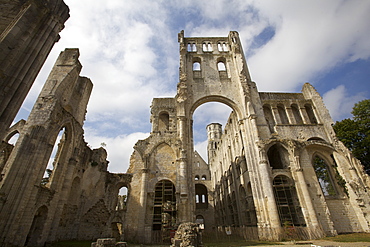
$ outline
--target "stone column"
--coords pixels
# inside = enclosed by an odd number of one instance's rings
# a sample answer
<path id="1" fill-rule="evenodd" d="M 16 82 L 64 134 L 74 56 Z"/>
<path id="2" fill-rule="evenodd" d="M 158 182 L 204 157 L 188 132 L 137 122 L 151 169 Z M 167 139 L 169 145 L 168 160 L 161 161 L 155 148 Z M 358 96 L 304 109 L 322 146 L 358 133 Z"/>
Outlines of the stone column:
<path id="1" fill-rule="evenodd" d="M 264 195 L 266 205 L 265 205 L 268 209 L 268 215 L 269 221 L 271 228 L 280 228 L 280 222 L 279 215 L 275 201 L 275 197 L 274 195 L 272 181 L 270 175 L 270 168 L 266 158 L 267 158 L 265 153 L 263 149 L 260 149 L 259 171 L 261 175 L 261 177 Z"/>
<path id="2" fill-rule="evenodd" d="M 140 196 L 140 205 L 143 207 L 147 206 L 146 205 L 147 193 L 147 189 L 148 177 L 149 169 L 145 168 L 143 169 L 142 170 L 142 180 Z"/>
<path id="3" fill-rule="evenodd" d="M 296 121 L 294 115 L 292 111 L 292 108 L 290 107 L 286 107 L 286 111 L 288 119 L 290 124 L 296 124 Z"/>
<path id="4" fill-rule="evenodd" d="M 275 120 L 275 123 L 278 124 L 282 124 L 282 123 L 277 107 L 273 106 L 275 107 L 271 107 L 272 109 L 272 113 Z"/>
<path id="5" fill-rule="evenodd" d="M 303 174 L 303 170 L 300 165 L 299 158 L 299 156 L 295 156 L 294 162 L 296 168 L 295 173 L 297 177 L 297 182 L 296 180 L 297 187 L 299 186 L 301 193 L 302 191 L 302 197 L 299 199 L 303 199 L 306 207 L 305 207 L 307 211 L 306 219 L 310 219 L 310 226 L 311 230 L 316 230 L 321 229 L 316 214 L 314 207 L 312 203 L 308 188 Z"/>
<path id="6" fill-rule="evenodd" d="M 310 124 L 311 122 L 306 110 L 304 107 L 299 107 L 300 115 L 301 113 L 303 123 L 306 124 Z"/>

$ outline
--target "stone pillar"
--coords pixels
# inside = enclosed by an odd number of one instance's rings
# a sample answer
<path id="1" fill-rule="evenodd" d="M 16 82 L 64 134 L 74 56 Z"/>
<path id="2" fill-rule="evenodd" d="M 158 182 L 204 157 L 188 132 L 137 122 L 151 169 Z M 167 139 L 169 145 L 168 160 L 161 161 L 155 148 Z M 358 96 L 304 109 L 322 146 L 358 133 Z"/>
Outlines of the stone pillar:
<path id="1" fill-rule="evenodd" d="M 262 148 L 258 147 L 256 142 L 259 140 L 257 125 L 255 115 L 251 115 L 248 120 L 240 121 L 240 125 L 243 135 L 244 146 L 250 150 L 246 150 L 246 156 L 251 182 L 252 191 L 253 195 L 258 219 L 259 235 L 261 239 L 276 239 L 277 237 L 276 233 L 280 230 L 280 222 L 272 188 L 272 184 L 270 176 L 269 168 L 265 153 Z M 251 126 L 246 126 L 248 122 Z"/>
<path id="2" fill-rule="evenodd" d="M 147 192 L 148 175 L 149 169 L 144 168 L 143 170 L 142 168 L 142 179 L 140 197 L 140 204 L 143 208 L 144 207 L 146 206 Z"/>
<path id="3" fill-rule="evenodd" d="M 282 123 L 279 112 L 278 111 L 277 107 L 273 106 L 275 107 L 271 107 L 272 109 L 272 113 L 275 120 L 275 123 L 278 124 L 282 124 Z"/>
<path id="4" fill-rule="evenodd" d="M 266 206 L 268 209 L 268 215 L 269 223 L 272 229 L 277 229 L 281 227 L 280 222 L 279 215 L 275 201 L 275 198 L 273 190 L 272 183 L 270 175 L 270 168 L 266 159 L 266 157 L 265 157 L 259 161 L 259 171 L 261 175 L 261 177 L 263 188 Z M 260 152 L 264 155 L 265 156 L 264 152 Z"/>
<path id="5" fill-rule="evenodd" d="M 303 170 L 300 165 L 299 156 L 295 156 L 294 162 L 294 166 L 296 167 L 295 173 L 297 177 L 296 182 L 296 187 L 299 188 L 302 194 L 302 197 L 300 197 L 301 203 L 302 205 L 303 201 L 304 201 L 307 214 L 306 217 L 306 221 L 309 220 L 308 224 L 312 231 L 317 231 L 322 228 L 321 227 L 318 221 L 314 207 L 312 203 L 308 188 L 303 174 Z"/>
<path id="6" fill-rule="evenodd" d="M 306 124 L 310 124 L 311 122 L 306 110 L 304 107 L 299 107 L 300 115 L 301 113 L 303 123 Z"/>
<path id="7" fill-rule="evenodd" d="M 63 1 L 52 1 L 30 0 L 21 5 L 19 0 L 14 0 L 13 12 L 17 7 L 17 13 L 13 18 L 2 31 L 0 42 L 0 140 L 2 140 L 6 130 L 10 126 L 29 91 L 38 73 L 45 61 L 53 46 L 59 39 L 59 33 L 64 27 L 64 23 L 69 17 L 69 10 Z M 2 15 L 7 15 L 7 13 L 2 13 Z"/>
<path id="8" fill-rule="evenodd" d="M 288 119 L 290 124 L 296 124 L 296 121 L 291 107 L 286 107 L 286 111 Z"/>

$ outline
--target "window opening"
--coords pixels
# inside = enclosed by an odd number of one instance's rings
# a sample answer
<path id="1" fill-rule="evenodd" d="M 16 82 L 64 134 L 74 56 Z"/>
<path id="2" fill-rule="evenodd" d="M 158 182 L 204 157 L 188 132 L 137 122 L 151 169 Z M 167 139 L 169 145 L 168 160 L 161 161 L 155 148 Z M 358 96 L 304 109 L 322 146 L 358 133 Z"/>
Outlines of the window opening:
<path id="1" fill-rule="evenodd" d="M 201 179 L 202 180 L 206 180 L 206 175 L 203 175 Z"/>
<path id="2" fill-rule="evenodd" d="M 196 184 L 195 186 L 196 202 L 196 209 L 204 209 L 208 208 L 208 193 L 207 189 L 204 185 L 200 184 Z"/>
<path id="3" fill-rule="evenodd" d="M 197 62 L 193 62 L 193 78 L 201 78 L 201 66 L 200 62 L 196 61 Z"/>
<path id="4" fill-rule="evenodd" d="M 313 160 L 313 163 L 314 169 L 324 196 L 335 196 L 337 195 L 329 169 L 329 168 L 325 160 L 320 157 L 316 155 Z"/>
<path id="5" fill-rule="evenodd" d="M 217 66 L 220 78 L 222 79 L 224 78 L 228 78 L 227 72 L 226 70 L 226 66 L 224 62 L 223 61 L 219 61 L 217 64 Z"/>
<path id="6" fill-rule="evenodd" d="M 194 43 L 188 43 L 187 47 L 187 51 L 190 52 L 196 52 L 197 51 L 196 46 L 196 44 Z"/>
<path id="7" fill-rule="evenodd" d="M 221 61 L 217 63 L 218 71 L 226 71 L 226 67 L 224 62 Z"/>
<path id="8" fill-rule="evenodd" d="M 199 180 L 199 176 L 197 174 L 195 177 L 196 182 L 197 181 Z"/>
<path id="9" fill-rule="evenodd" d="M 66 139 L 66 131 L 64 126 L 59 132 L 54 145 L 51 156 L 50 155 L 49 161 L 44 173 L 43 177 L 41 181 L 41 185 L 45 186 L 49 186 L 50 183 L 52 178 L 53 172 L 57 165 L 59 159 L 61 155 Z"/>
<path id="10" fill-rule="evenodd" d="M 213 45 L 209 42 L 204 42 L 202 46 L 203 48 L 203 52 L 212 52 L 213 51 L 212 46 Z"/>
<path id="11" fill-rule="evenodd" d="M 193 65 L 193 71 L 200 71 L 201 70 L 200 63 L 198 62 L 194 62 Z"/>
<path id="12" fill-rule="evenodd" d="M 302 212 L 293 182 L 286 176 L 281 175 L 274 178 L 273 182 L 274 194 L 280 218 L 281 226 L 304 226 L 305 224 Z"/>
<path id="13" fill-rule="evenodd" d="M 128 195 L 128 188 L 126 187 L 121 187 L 118 192 L 117 198 L 116 209 L 118 211 L 122 210 L 126 210 L 126 207 Z"/>
<path id="14" fill-rule="evenodd" d="M 306 103 L 305 107 L 307 114 L 309 118 L 310 123 L 312 124 L 316 124 L 318 123 L 313 110 L 311 105 L 307 104 Z"/>
<path id="15" fill-rule="evenodd" d="M 16 143 L 19 137 L 19 133 L 17 132 L 9 139 L 8 143 L 14 146 L 15 146 Z"/>
<path id="16" fill-rule="evenodd" d="M 297 105 L 296 104 L 292 104 L 294 105 L 291 105 L 291 110 L 292 108 L 293 114 L 297 125 L 298 124 L 303 124 L 302 118 Z"/>
<path id="17" fill-rule="evenodd" d="M 218 47 L 218 51 L 220 52 L 224 52 L 228 51 L 227 43 L 225 42 L 218 42 L 217 47 Z"/>
<path id="18" fill-rule="evenodd" d="M 281 121 L 282 124 L 289 124 L 288 118 L 284 107 L 283 105 L 278 105 L 277 107 L 278 111 Z"/>

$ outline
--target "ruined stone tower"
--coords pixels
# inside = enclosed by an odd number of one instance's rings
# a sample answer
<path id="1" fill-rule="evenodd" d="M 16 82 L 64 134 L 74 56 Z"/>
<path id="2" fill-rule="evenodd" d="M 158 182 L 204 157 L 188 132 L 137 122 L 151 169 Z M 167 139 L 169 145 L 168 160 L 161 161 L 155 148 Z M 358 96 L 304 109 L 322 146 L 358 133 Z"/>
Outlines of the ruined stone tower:
<path id="1" fill-rule="evenodd" d="M 369 232 L 369 197 L 367 193 L 369 179 L 359 163 L 335 136 L 330 116 L 316 90 L 308 82 L 303 86 L 302 93 L 267 93 L 259 92 L 250 77 L 238 34 L 231 31 L 228 37 L 185 37 L 182 31 L 178 37 L 180 48 L 180 77 L 175 98 L 157 98 L 153 100 L 151 108 L 152 131 L 150 137 L 136 143 L 128 172 L 133 175 L 127 207 L 125 229 L 130 239 L 147 243 L 160 242 L 168 238 L 180 223 L 188 221 L 204 224 L 204 234 L 227 231 L 251 239 L 264 239 L 275 240 L 288 237 L 287 231 L 296 238 L 306 239 L 346 232 Z M 193 148 L 192 116 L 196 108 L 205 103 L 214 101 L 226 104 L 233 109 L 223 131 L 221 124 L 215 123 L 208 125 L 208 165 Z"/>

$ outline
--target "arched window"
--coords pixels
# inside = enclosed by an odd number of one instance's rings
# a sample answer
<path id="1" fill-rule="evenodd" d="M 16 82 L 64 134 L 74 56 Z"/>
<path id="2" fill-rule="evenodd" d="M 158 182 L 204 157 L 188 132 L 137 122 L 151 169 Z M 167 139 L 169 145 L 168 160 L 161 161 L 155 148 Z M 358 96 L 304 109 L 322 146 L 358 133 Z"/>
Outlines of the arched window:
<path id="1" fill-rule="evenodd" d="M 59 132 L 59 133 L 55 141 L 51 156 L 50 156 L 48 164 L 44 172 L 44 175 L 41 181 L 41 185 L 49 187 L 53 177 L 54 170 L 55 170 L 58 163 L 60 157 L 62 156 L 63 148 L 66 142 L 66 129 L 64 126 Z"/>
<path id="2" fill-rule="evenodd" d="M 226 67 L 224 62 L 221 61 L 217 63 L 218 70 L 219 72 L 224 71 L 226 71 Z"/>
<path id="3" fill-rule="evenodd" d="M 317 177 L 324 196 L 336 196 L 337 192 L 334 185 L 332 175 L 330 170 L 327 164 L 324 159 L 317 155 L 313 158 L 313 166 Z"/>
<path id="4" fill-rule="evenodd" d="M 202 46 L 203 48 L 203 52 L 212 52 L 213 51 L 212 46 L 213 45 L 209 42 L 204 42 Z"/>
<path id="5" fill-rule="evenodd" d="M 218 51 L 220 52 L 224 52 L 228 51 L 227 43 L 225 42 L 218 42 L 217 47 L 218 47 Z"/>
<path id="6" fill-rule="evenodd" d="M 195 181 L 198 181 L 199 179 L 199 175 L 196 175 L 195 177 Z"/>
<path id="7" fill-rule="evenodd" d="M 201 71 L 201 67 L 199 62 L 194 62 L 193 65 L 193 71 Z"/>
<path id="8" fill-rule="evenodd" d="M 14 146 L 15 146 L 16 143 L 19 137 L 19 133 L 17 132 L 15 132 L 10 138 L 8 142 L 10 144 Z"/>
<path id="9" fill-rule="evenodd" d="M 288 118 L 286 113 L 284 105 L 279 104 L 277 107 L 281 121 L 282 124 L 289 124 Z"/>
<path id="10" fill-rule="evenodd" d="M 302 118 L 298 107 L 296 104 L 292 104 L 291 107 L 296 123 L 297 124 L 303 124 Z"/>
<path id="11" fill-rule="evenodd" d="M 124 186 L 119 189 L 117 197 L 116 210 L 126 210 L 126 205 L 128 197 L 128 188 Z"/>
<path id="12" fill-rule="evenodd" d="M 187 47 L 187 51 L 190 52 L 196 52 L 197 51 L 196 46 L 196 44 L 194 43 L 188 43 Z"/>
<path id="13" fill-rule="evenodd" d="M 201 65 L 200 60 L 197 60 L 193 62 L 193 78 L 201 78 L 202 76 L 201 69 Z"/>
<path id="14" fill-rule="evenodd" d="M 276 203 L 278 209 L 281 225 L 282 226 L 304 226 L 305 224 L 302 211 L 300 206 L 299 201 L 294 184 L 293 180 L 284 175 L 280 175 L 275 177 L 273 181 L 274 194 Z"/>
<path id="15" fill-rule="evenodd" d="M 313 110 L 311 105 L 310 104 L 306 104 L 305 107 L 305 109 L 309 118 L 310 123 L 312 124 L 316 124 L 318 123 Z"/>
<path id="16" fill-rule="evenodd" d="M 204 209 L 208 208 L 208 192 L 206 186 L 205 186 L 201 184 L 197 184 L 195 185 L 196 203 L 196 209 Z"/>
<path id="17" fill-rule="evenodd" d="M 225 61 L 221 60 L 222 61 L 218 61 L 217 64 L 217 68 L 219 73 L 219 77 L 222 79 L 224 78 L 228 78 L 228 74 L 227 73 Z"/>
<path id="18" fill-rule="evenodd" d="M 206 175 L 203 175 L 201 179 L 202 180 L 206 180 Z"/>

